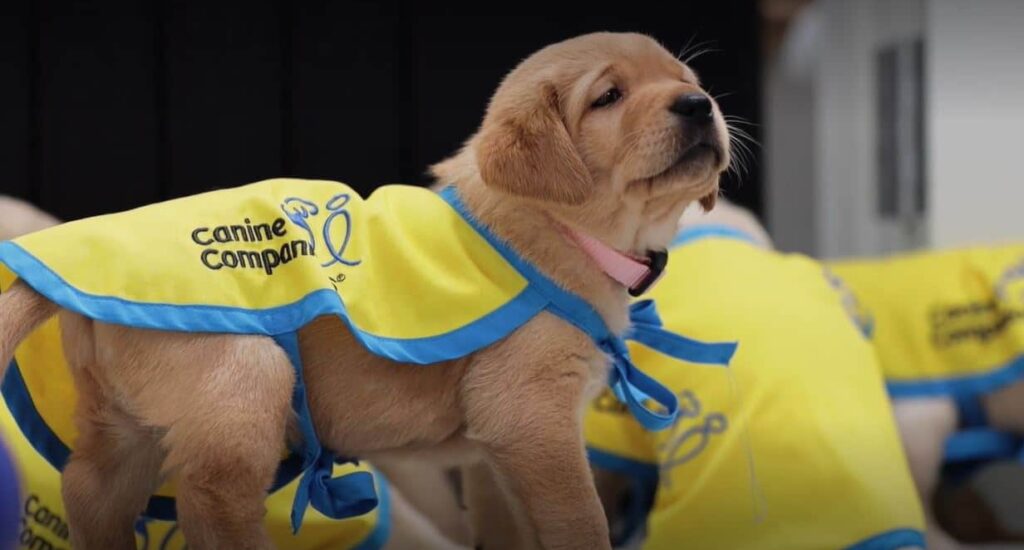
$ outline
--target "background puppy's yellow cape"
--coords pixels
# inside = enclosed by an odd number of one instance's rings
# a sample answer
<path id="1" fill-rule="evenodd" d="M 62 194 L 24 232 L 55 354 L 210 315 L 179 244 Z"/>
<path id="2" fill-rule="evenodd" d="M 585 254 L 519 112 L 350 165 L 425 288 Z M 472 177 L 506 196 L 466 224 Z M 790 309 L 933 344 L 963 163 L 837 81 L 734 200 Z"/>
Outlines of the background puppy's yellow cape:
<path id="1" fill-rule="evenodd" d="M 21 510 L 23 519 L 19 537 L 22 547 L 65 549 L 70 546 L 67 516 L 62 500 L 60 471 L 42 457 L 25 435 L 7 407 L 0 403 L 0 437 L 11 451 L 19 471 L 22 490 Z M 265 503 L 267 510 L 264 523 L 277 548 L 300 550 L 352 549 L 368 550 L 379 548 L 387 541 L 390 529 L 389 489 L 380 474 L 375 472 L 377 490 L 381 496 L 381 505 L 366 514 L 342 520 L 329 518 L 313 510 L 306 515 L 301 534 L 293 534 L 290 525 L 290 512 L 298 480 L 294 481 L 269 496 Z M 185 550 L 186 544 L 176 522 L 140 518 L 136 526 L 137 547 L 141 550 Z M 371 471 L 364 462 L 360 467 L 349 464 L 336 466 L 335 475 L 341 475 L 354 471 Z"/>
<path id="2" fill-rule="evenodd" d="M 958 409 L 959 421 L 958 432 L 945 441 L 945 459 L 952 462 L 967 462 L 974 467 L 992 459 L 1023 458 L 1024 440 L 1019 435 L 990 428 L 982 399 L 985 395 L 1024 378 L 1024 245 L 1013 244 L 942 251 L 907 253 L 879 259 L 860 259 L 832 263 L 831 268 L 854 293 L 857 308 L 867 322 L 891 396 L 898 399 L 941 396 L 953 399 Z"/>
<path id="3" fill-rule="evenodd" d="M 870 323 L 873 340 L 891 393 L 896 397 L 985 393 L 1024 377 L 1024 245 L 1005 245 L 945 251 L 904 254 L 881 259 L 862 259 L 829 263 L 831 269 L 849 286 Z"/>
<path id="4" fill-rule="evenodd" d="M 831 285 L 820 264 L 806 258 L 762 250 L 740 240 L 727 228 L 703 227 L 676 240 L 687 242 L 670 251 L 672 269 L 653 291 L 667 329 L 707 340 L 739 340 L 738 350 L 729 367 L 669 366 L 662 355 L 637 344 L 630 347 L 638 366 L 680 395 L 680 414 L 674 427 L 656 434 L 641 430 L 614 399 L 605 396 L 590 405 L 585 417 L 585 433 L 591 460 L 598 466 L 628 474 L 657 494 L 648 517 L 645 549 L 666 550 L 685 547 L 762 549 L 883 548 L 923 545 L 923 516 L 873 353 L 843 305 L 843 296 Z"/>

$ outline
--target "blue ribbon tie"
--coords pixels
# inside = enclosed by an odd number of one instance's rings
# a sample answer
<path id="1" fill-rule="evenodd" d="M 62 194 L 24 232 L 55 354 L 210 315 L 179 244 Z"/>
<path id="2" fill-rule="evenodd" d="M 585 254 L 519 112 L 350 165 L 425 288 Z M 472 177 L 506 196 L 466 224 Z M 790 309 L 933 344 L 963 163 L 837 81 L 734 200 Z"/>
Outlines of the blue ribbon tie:
<path id="1" fill-rule="evenodd" d="M 340 519 L 362 515 L 371 511 L 378 506 L 378 497 L 375 488 L 373 475 L 366 471 L 355 472 L 332 478 L 334 459 L 332 454 L 322 449 L 316 459 L 307 468 L 303 474 L 297 489 L 291 513 L 292 532 L 297 534 L 307 508 L 310 504 L 322 514 L 333 519 Z"/>
<path id="2" fill-rule="evenodd" d="M 601 344 L 602 349 L 612 357 L 613 366 L 609 382 L 617 397 L 626 404 L 630 411 L 645 429 L 656 431 L 664 430 L 674 423 L 679 413 L 678 401 L 674 393 L 659 382 L 642 371 L 633 363 L 623 340 L 618 338 L 609 338 Z M 667 331 L 664 327 L 652 300 L 643 300 L 632 304 L 630 308 L 631 326 L 624 339 L 635 341 L 660 353 L 686 362 L 713 365 L 728 366 L 737 348 L 737 343 L 706 343 L 684 337 Z M 642 403 L 646 400 L 654 401 L 660 410 L 653 410 Z"/>

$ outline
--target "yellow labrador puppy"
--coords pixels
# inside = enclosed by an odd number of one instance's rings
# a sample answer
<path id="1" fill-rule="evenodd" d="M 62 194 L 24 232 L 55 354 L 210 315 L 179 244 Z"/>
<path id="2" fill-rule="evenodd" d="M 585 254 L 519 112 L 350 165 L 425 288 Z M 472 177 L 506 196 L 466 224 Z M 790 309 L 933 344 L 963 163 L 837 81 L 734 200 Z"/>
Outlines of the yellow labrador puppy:
<path id="1" fill-rule="evenodd" d="M 454 185 L 467 211 L 480 223 L 559 286 L 587 302 L 614 334 L 627 327 L 629 295 L 570 234 L 583 235 L 623 255 L 642 258 L 667 247 L 683 209 L 699 199 L 709 208 L 717 194 L 720 173 L 729 165 L 728 139 L 722 115 L 691 70 L 653 40 L 642 35 L 601 33 L 571 39 L 536 52 L 511 72 L 495 93 L 480 129 L 457 155 L 434 168 L 437 177 Z M 267 548 L 271 544 L 262 526 L 262 503 L 284 449 L 294 379 L 288 356 L 268 337 L 147 331 L 95 321 L 61 310 L 65 344 L 81 401 L 77 415 L 80 436 L 62 480 L 73 542 L 78 549 L 131 548 L 134 542 L 130 525 L 162 473 L 176 477 L 178 520 L 191 548 Z M 313 425 L 323 444 L 341 455 L 367 457 L 429 449 L 454 461 L 487 465 L 470 477 L 481 493 L 502 492 L 510 515 L 475 514 L 483 523 L 506 519 L 522 527 L 521 547 L 608 549 L 608 529 L 587 464 L 580 423 L 583 406 L 608 378 L 608 358 L 588 335 L 562 319 L 543 311 L 505 338 L 466 357 L 426 367 L 394 363 L 364 349 L 339 317 L 325 315 L 297 332 Z M 60 309 L 22 283 L 0 297 L 0 364 L 7 365 L 19 341 Z M 485 540 L 486 530 L 477 530 L 477 541 L 489 548 L 515 542 Z"/>

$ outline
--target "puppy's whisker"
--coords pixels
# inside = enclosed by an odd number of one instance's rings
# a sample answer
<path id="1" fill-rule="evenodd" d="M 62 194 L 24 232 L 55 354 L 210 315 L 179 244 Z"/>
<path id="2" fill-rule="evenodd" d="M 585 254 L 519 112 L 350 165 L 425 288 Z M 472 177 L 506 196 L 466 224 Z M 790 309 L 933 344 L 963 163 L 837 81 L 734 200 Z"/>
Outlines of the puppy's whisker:
<path id="1" fill-rule="evenodd" d="M 743 157 L 743 160 L 752 160 L 755 156 L 753 150 L 746 144 L 742 142 L 738 141 L 731 141 L 733 148 L 738 154 Z"/>
<path id="2" fill-rule="evenodd" d="M 758 146 L 760 145 L 755 142 L 749 141 L 748 138 L 744 138 L 737 136 L 731 136 L 730 143 L 734 145 L 738 148 L 742 149 L 749 153 L 753 153 L 752 147 Z"/>
<path id="3" fill-rule="evenodd" d="M 730 134 L 729 139 L 734 154 L 731 156 L 728 171 L 733 173 L 739 180 L 749 174 L 749 165 L 753 156 L 752 152 L 747 144 L 746 144 L 738 137 Z"/>
<path id="4" fill-rule="evenodd" d="M 724 114 L 723 119 L 730 123 L 739 124 L 747 126 L 756 127 L 760 127 L 760 125 L 756 123 L 750 121 L 738 115 L 734 115 Z"/>
<path id="5" fill-rule="evenodd" d="M 688 56 L 682 60 L 683 63 L 688 65 L 698 58 L 709 53 L 717 53 L 722 51 L 716 48 L 703 48 L 697 51 L 696 51 Z"/>
<path id="6" fill-rule="evenodd" d="M 751 146 L 761 147 L 759 141 L 752 136 L 746 131 L 740 128 L 734 127 L 731 122 L 727 122 L 726 125 L 730 135 L 730 138 L 735 138 L 737 142 L 746 145 L 753 145 Z"/>
<path id="7" fill-rule="evenodd" d="M 695 51 L 702 48 L 713 45 L 715 41 L 709 40 L 705 40 L 694 43 L 695 35 L 692 35 L 681 49 L 676 57 L 682 62 L 685 57 Z"/>

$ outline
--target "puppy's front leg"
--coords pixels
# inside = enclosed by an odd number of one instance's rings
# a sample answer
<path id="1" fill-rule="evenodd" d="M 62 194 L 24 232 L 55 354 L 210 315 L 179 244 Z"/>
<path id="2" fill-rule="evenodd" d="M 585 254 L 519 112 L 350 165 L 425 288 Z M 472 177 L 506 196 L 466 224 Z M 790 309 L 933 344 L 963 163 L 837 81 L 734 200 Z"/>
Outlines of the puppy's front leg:
<path id="1" fill-rule="evenodd" d="M 509 486 L 514 496 L 519 499 L 532 523 L 541 547 L 547 549 L 592 549 L 611 548 L 607 523 L 590 474 L 580 438 L 572 430 L 560 430 L 540 439 L 523 438 L 506 445 L 491 448 L 492 460 L 498 473 Z M 579 448 L 569 449 L 567 444 L 577 444 Z"/>
<path id="2" fill-rule="evenodd" d="M 927 527 L 927 547 L 941 550 L 958 548 L 962 546 L 957 542 L 940 527 L 935 517 L 932 506 L 933 498 L 940 479 L 946 439 L 955 431 L 957 420 L 957 411 L 952 400 L 945 398 L 922 398 L 895 400 L 893 409 L 913 478 L 923 503 Z"/>
<path id="3" fill-rule="evenodd" d="M 513 501 L 507 491 L 500 486 L 496 472 L 486 463 L 482 462 L 472 465 L 463 467 L 463 495 L 472 529 L 472 539 L 475 547 L 490 550 L 506 550 L 537 547 L 537 543 L 531 522 L 517 500 Z"/>
<path id="4" fill-rule="evenodd" d="M 586 457 L 582 432 L 582 408 L 588 386 L 593 385 L 598 358 L 582 351 L 590 348 L 571 334 L 566 339 L 558 338 L 560 327 L 534 322 L 476 360 L 464 377 L 464 399 L 467 415 L 467 436 L 481 445 L 503 484 L 528 517 L 541 547 L 549 549 L 577 548 L 590 550 L 610 547 L 607 523 L 600 504 Z"/>

